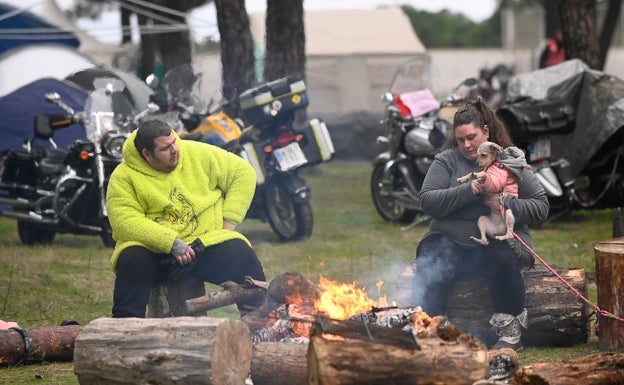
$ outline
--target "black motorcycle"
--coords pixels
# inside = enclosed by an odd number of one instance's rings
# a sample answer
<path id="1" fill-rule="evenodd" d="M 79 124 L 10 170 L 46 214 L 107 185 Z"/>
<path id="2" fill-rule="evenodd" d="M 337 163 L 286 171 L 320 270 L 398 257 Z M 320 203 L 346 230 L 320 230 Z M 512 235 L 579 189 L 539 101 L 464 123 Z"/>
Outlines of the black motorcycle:
<path id="1" fill-rule="evenodd" d="M 34 137 L 27 140 L 23 148 L 6 150 L 0 157 L 0 202 L 3 206 L 2 215 L 16 219 L 20 241 L 25 245 L 50 244 L 58 233 L 66 233 L 90 235 L 100 235 L 106 246 L 114 246 L 105 204 L 105 195 L 108 179 L 113 170 L 122 160 L 122 146 L 139 119 L 148 113 L 149 109 L 134 116 L 117 114 L 113 111 L 132 111 L 132 104 L 122 92 L 125 86 L 121 79 L 99 78 L 94 81 L 94 89 L 85 101 L 84 111 L 78 113 L 68 105 L 55 93 L 45 94 L 46 101 L 59 106 L 66 113 L 55 115 L 37 115 L 35 120 Z M 66 149 L 57 148 L 53 140 L 54 131 L 76 123 L 84 124 L 86 137 L 77 139 Z M 48 141 L 47 145 L 35 144 L 36 140 Z"/>
<path id="2" fill-rule="evenodd" d="M 450 122 L 458 104 L 475 91 L 477 82 L 475 78 L 465 79 L 440 103 L 428 89 L 413 90 L 415 81 L 405 74 L 419 73 L 408 68 L 419 63 L 406 62 L 397 69 L 388 92 L 382 95 L 382 101 L 386 104 L 382 123 L 384 135 L 378 137 L 376 142 L 389 147 L 374 159 L 370 185 L 373 202 L 377 211 L 382 218 L 387 221 L 414 225 L 428 219 L 422 210 L 418 196 L 424 179 L 435 154 L 439 152 L 452 128 Z"/>
<path id="3" fill-rule="evenodd" d="M 309 237 L 313 230 L 313 214 L 311 204 L 311 190 L 298 171 L 330 160 L 335 152 L 326 124 L 318 119 L 311 119 L 300 125 L 295 126 L 295 114 L 308 106 L 305 81 L 298 77 L 288 77 L 261 84 L 211 108 L 198 105 L 199 77 L 194 74 L 190 66 L 185 65 L 169 71 L 164 78 L 164 94 L 168 101 L 168 110 L 177 110 L 181 121 L 186 130 L 181 136 L 185 139 L 202 141 L 219 146 L 237 154 L 247 160 L 256 172 L 256 191 L 246 218 L 257 219 L 268 223 L 281 241 L 295 241 Z"/>

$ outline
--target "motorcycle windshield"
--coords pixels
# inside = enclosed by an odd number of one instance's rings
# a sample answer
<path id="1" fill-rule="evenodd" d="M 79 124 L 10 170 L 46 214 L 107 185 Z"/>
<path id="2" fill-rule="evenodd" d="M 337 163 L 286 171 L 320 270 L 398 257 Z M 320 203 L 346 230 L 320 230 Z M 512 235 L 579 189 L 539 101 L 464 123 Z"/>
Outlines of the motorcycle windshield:
<path id="1" fill-rule="evenodd" d="M 163 87 L 166 93 L 167 100 L 170 106 L 174 106 L 180 103 L 197 113 L 205 111 L 207 107 L 202 103 L 201 74 L 196 74 L 193 69 L 192 65 L 187 63 L 176 66 L 167 71 L 163 78 Z"/>
<path id="2" fill-rule="evenodd" d="M 123 92 L 125 88 L 125 84 L 122 80 L 114 78 L 98 78 L 93 81 L 94 89 L 89 95 L 85 103 L 85 129 L 87 138 L 94 143 L 98 143 L 109 134 L 129 134 L 134 126 L 131 124 L 134 113 L 131 101 L 128 98 Z"/>
<path id="3" fill-rule="evenodd" d="M 400 65 L 395 72 L 389 87 L 389 92 L 396 95 L 429 88 L 428 63 L 421 60 L 411 60 Z"/>

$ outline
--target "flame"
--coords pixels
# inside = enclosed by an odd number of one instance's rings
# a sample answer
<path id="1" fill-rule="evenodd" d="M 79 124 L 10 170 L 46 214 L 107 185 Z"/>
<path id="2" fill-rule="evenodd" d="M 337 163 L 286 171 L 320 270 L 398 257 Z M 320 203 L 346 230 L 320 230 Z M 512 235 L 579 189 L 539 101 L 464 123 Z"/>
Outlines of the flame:
<path id="1" fill-rule="evenodd" d="M 418 333 L 422 333 L 431 323 L 433 319 L 433 318 L 423 311 L 419 311 L 421 312 L 415 312 L 411 317 L 411 321 L 414 326 L 414 327 Z"/>
<path id="2" fill-rule="evenodd" d="M 338 320 L 344 320 L 356 314 L 371 311 L 375 303 L 368 296 L 364 288 L 356 288 L 357 282 L 349 284 L 333 281 L 321 276 L 319 280 L 319 287 L 321 291 L 320 297 L 315 302 L 315 312 L 325 314 L 329 317 Z"/>

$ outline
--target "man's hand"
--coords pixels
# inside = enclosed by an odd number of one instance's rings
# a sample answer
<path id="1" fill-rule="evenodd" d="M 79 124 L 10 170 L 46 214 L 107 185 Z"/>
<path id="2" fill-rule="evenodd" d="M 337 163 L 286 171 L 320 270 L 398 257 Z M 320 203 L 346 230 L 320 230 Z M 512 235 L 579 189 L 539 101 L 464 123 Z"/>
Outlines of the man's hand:
<path id="1" fill-rule="evenodd" d="M 190 264 L 193 260 L 195 256 L 195 251 L 189 246 L 187 246 L 186 249 L 183 254 L 178 255 L 174 255 L 175 258 L 181 266 L 182 265 Z"/>

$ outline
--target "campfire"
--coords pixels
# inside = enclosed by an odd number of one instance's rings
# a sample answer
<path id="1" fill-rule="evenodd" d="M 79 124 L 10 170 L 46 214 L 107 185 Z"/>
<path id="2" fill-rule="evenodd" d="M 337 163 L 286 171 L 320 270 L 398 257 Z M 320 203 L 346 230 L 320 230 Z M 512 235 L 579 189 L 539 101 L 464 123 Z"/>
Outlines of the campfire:
<path id="1" fill-rule="evenodd" d="M 433 319 L 418 307 L 400 308 L 388 305 L 387 297 L 381 295 L 382 281 L 377 281 L 378 300 L 371 299 L 364 288 L 359 288 L 357 282 L 347 283 L 336 282 L 321 275 L 318 286 L 299 275 L 287 273 L 285 277 L 275 279 L 269 288 L 269 297 L 264 306 L 243 319 L 251 326 L 253 342 L 276 342 L 280 341 L 299 342 L 306 342 L 310 337 L 313 325 L 321 319 L 335 323 L 339 320 L 398 329 L 415 334 L 422 333 Z M 324 332 L 325 338 L 341 338 Z"/>

